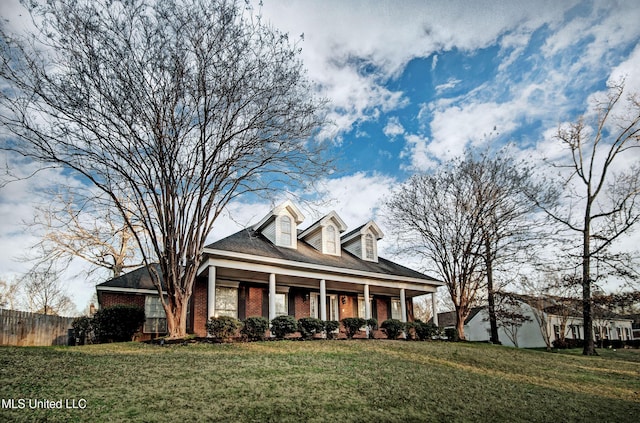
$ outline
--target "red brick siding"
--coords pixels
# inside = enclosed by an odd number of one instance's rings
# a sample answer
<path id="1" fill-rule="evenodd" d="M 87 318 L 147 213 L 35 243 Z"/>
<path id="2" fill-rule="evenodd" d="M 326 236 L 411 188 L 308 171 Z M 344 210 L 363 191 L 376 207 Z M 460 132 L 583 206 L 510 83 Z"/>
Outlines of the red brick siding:
<path id="1" fill-rule="evenodd" d="M 310 301 L 307 293 L 302 292 L 298 292 L 295 294 L 295 311 L 294 309 L 295 318 L 298 319 L 306 317 L 310 317 Z"/>
<path id="2" fill-rule="evenodd" d="M 263 288 L 257 287 L 248 287 L 247 291 L 246 300 L 246 317 L 261 317 L 263 313 L 262 312 L 263 292 Z"/>
<path id="3" fill-rule="evenodd" d="M 339 316 L 340 320 L 344 318 L 353 317 L 357 317 L 357 297 L 351 296 L 344 294 L 339 294 L 338 298 Z"/>
<path id="4" fill-rule="evenodd" d="M 144 309 L 145 303 L 145 295 L 135 294 L 114 293 L 110 292 L 103 292 L 101 295 L 101 300 L 100 304 L 101 308 L 105 308 L 110 307 L 117 305 L 133 305 L 138 306 Z"/>
<path id="5" fill-rule="evenodd" d="M 196 336 L 206 336 L 206 328 L 205 326 L 208 318 L 207 301 L 208 303 L 207 281 L 201 280 L 197 280 L 194 286 L 192 299 L 193 307 L 192 311 L 193 315 L 193 331 Z"/>
<path id="6" fill-rule="evenodd" d="M 388 304 L 389 299 L 384 298 L 376 298 L 375 301 L 375 305 L 374 305 L 377 309 L 377 319 L 379 324 L 388 319 Z"/>

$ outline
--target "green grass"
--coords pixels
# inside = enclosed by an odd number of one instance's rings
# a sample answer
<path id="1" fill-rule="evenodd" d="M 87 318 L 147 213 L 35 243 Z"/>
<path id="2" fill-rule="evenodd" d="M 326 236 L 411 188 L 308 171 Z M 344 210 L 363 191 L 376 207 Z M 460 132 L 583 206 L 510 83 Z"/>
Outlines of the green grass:
<path id="1" fill-rule="evenodd" d="M 198 344 L 164 347 L 133 343 L 74 347 L 0 347 L 0 399 L 86 399 L 86 409 L 0 409 L 0 421 L 176 421 L 180 422 L 203 421 L 343 421 L 399 421 L 474 422 L 485 421 L 534 422 L 637 421 L 640 410 L 640 364 L 638 351 L 605 351 L 598 357 L 519 350 L 483 344 L 386 341 L 291 341 L 212 345 Z"/>

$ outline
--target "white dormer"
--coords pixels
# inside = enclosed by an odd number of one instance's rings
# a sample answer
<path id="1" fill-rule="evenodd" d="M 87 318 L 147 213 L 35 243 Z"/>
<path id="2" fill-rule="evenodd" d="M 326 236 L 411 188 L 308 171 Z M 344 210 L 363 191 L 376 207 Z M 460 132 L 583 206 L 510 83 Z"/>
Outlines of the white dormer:
<path id="1" fill-rule="evenodd" d="M 369 221 L 368 223 L 345 235 L 341 241 L 342 245 L 347 251 L 362 259 L 367 261 L 378 262 L 377 241 L 383 237 L 384 235 L 378 226 L 373 221 Z"/>
<path id="2" fill-rule="evenodd" d="M 298 208 L 289 200 L 288 200 L 277 206 L 258 223 L 254 226 L 254 230 L 259 231 L 276 246 L 291 248 L 297 248 L 297 226 L 304 221 L 304 217 Z"/>
<path id="3" fill-rule="evenodd" d="M 341 255 L 341 251 L 340 234 L 345 231 L 347 227 L 343 220 L 339 217 L 334 210 L 313 224 L 299 235 L 298 238 L 303 240 L 319 251 L 325 254 L 339 256 Z"/>

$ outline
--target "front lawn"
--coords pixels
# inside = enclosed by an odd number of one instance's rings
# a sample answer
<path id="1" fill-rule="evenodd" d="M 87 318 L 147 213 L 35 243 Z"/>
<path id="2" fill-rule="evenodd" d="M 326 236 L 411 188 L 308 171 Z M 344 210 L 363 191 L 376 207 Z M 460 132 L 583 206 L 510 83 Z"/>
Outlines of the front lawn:
<path id="1" fill-rule="evenodd" d="M 521 350 L 483 344 L 355 340 L 351 341 L 289 341 L 210 345 L 194 344 L 161 347 L 137 343 L 66 347 L 0 347 L 0 421 L 179 421 L 183 422 L 200 421 L 376 421 L 454 421 L 565 422 L 606 421 L 617 422 L 636 421 L 640 412 L 640 364 L 632 353 L 608 351 L 599 358 Z"/>

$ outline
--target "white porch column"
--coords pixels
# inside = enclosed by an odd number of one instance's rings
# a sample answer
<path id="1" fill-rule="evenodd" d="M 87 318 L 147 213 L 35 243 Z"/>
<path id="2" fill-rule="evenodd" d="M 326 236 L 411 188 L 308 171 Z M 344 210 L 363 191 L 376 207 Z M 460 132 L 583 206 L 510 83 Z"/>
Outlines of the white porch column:
<path id="1" fill-rule="evenodd" d="M 401 287 L 400 291 L 401 313 L 401 321 L 406 323 L 407 321 L 407 317 L 406 298 L 405 289 Z M 403 331 L 403 338 L 407 338 L 407 330 Z"/>
<path id="2" fill-rule="evenodd" d="M 216 301 L 215 297 L 216 277 L 216 270 L 215 266 L 208 266 L 208 276 L 207 295 L 208 293 L 207 302 L 207 318 L 215 317 L 215 307 Z"/>
<path id="3" fill-rule="evenodd" d="M 321 281 L 320 279 L 320 294 L 319 298 L 320 306 L 320 319 L 326 322 L 327 318 L 326 296 L 326 282 L 323 278 Z"/>
<path id="4" fill-rule="evenodd" d="M 276 315 L 276 275 L 272 273 L 269 276 L 269 320 L 275 319 Z"/>
<path id="5" fill-rule="evenodd" d="M 364 287 L 364 291 L 365 313 L 365 319 L 368 319 L 367 320 L 371 318 L 371 314 L 370 293 L 369 284 L 365 284 Z M 370 336 L 370 329 L 368 323 L 366 326 L 366 335 L 368 339 Z"/>
<path id="6" fill-rule="evenodd" d="M 435 292 L 431 294 L 432 304 L 433 324 L 437 326 L 438 326 L 438 318 L 437 307 L 436 296 L 436 292 Z"/>
<path id="7" fill-rule="evenodd" d="M 365 283 L 364 287 L 364 291 L 365 311 L 365 319 L 370 319 L 371 317 L 371 311 L 370 296 L 370 292 L 369 285 Z"/>

